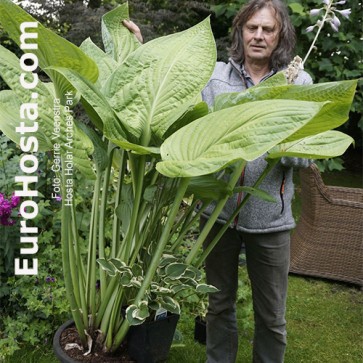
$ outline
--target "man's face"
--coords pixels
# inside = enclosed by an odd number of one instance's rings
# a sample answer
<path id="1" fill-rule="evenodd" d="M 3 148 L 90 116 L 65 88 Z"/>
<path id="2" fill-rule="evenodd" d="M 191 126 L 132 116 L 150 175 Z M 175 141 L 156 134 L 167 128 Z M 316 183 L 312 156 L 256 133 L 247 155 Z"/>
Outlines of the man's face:
<path id="1" fill-rule="evenodd" d="M 272 9 L 266 7 L 257 11 L 245 24 L 242 29 L 243 43 L 245 58 L 245 62 L 250 64 L 254 63 L 263 65 L 268 64 L 272 53 L 278 44 L 279 38 L 279 25 Z"/>

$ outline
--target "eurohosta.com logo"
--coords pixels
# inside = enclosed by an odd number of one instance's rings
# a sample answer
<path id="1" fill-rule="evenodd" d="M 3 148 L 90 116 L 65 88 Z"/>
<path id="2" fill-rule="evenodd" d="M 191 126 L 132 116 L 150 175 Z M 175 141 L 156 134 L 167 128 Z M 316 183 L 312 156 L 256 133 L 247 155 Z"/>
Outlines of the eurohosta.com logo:
<path id="1" fill-rule="evenodd" d="M 19 80 L 20 84 L 29 94 L 31 102 L 22 103 L 19 110 L 20 121 L 15 131 L 20 134 L 20 147 L 23 153 L 20 162 L 20 169 L 23 173 L 23 175 L 15 177 L 15 182 L 23 187 L 15 191 L 15 197 L 23 197 L 19 210 L 20 215 L 22 219 L 20 222 L 20 243 L 28 246 L 20 248 L 20 254 L 33 257 L 23 257 L 15 259 L 15 275 L 36 275 L 38 272 L 38 259 L 34 257 L 38 251 L 38 228 L 27 224 L 29 220 L 33 220 L 38 214 L 38 205 L 32 198 L 38 196 L 38 191 L 31 187 L 38 182 L 38 161 L 37 156 L 33 154 L 38 151 L 39 144 L 36 134 L 38 130 L 38 102 L 37 104 L 38 93 L 34 91 L 38 84 L 39 80 L 36 71 L 38 64 L 38 57 L 33 51 L 38 49 L 37 39 L 39 34 L 37 32 L 38 22 L 23 22 L 20 27 L 21 32 L 20 39 L 20 47 L 24 52 L 20 59 L 20 67 L 22 71 Z"/>

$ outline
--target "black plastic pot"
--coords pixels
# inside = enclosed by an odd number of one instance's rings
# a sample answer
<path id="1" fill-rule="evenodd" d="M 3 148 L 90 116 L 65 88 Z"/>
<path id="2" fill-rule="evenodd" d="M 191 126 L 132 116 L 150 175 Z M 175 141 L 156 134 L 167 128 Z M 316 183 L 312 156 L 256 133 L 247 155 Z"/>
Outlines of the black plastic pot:
<path id="1" fill-rule="evenodd" d="M 129 331 L 127 337 L 127 342 L 128 352 L 131 358 L 137 361 L 137 363 L 154 363 L 164 361 L 167 359 L 170 350 L 177 324 L 179 319 L 179 315 L 174 314 L 170 314 L 164 319 L 148 322 L 137 326 L 132 326 Z"/>
<path id="2" fill-rule="evenodd" d="M 173 314 L 168 314 L 168 316 L 162 319 L 144 323 L 140 325 L 131 327 L 126 337 L 128 353 L 131 358 L 137 361 L 137 363 L 155 363 L 163 361 L 167 359 L 171 346 L 176 328 L 179 319 L 179 315 Z M 56 356 L 61 363 L 75 363 L 80 362 L 68 356 L 63 350 L 60 344 L 60 338 L 63 331 L 68 328 L 74 325 L 73 320 L 69 320 L 57 329 L 53 339 L 53 350 Z"/>
<path id="3" fill-rule="evenodd" d="M 59 327 L 56 332 L 53 338 L 53 349 L 54 353 L 58 359 L 61 363 L 76 363 L 77 361 L 67 355 L 63 350 L 60 344 L 60 338 L 63 331 L 68 328 L 74 325 L 74 321 L 73 320 L 69 320 Z"/>
<path id="4" fill-rule="evenodd" d="M 205 345 L 206 343 L 206 322 L 204 318 L 200 316 L 197 316 L 195 319 L 194 332 L 194 340 L 200 343 Z"/>

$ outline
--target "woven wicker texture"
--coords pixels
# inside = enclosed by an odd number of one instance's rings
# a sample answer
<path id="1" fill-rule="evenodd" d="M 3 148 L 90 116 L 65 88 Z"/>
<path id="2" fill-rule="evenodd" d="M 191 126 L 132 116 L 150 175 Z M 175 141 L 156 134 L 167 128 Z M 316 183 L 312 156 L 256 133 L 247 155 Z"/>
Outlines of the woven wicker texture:
<path id="1" fill-rule="evenodd" d="M 315 164 L 300 171 L 302 208 L 301 215 L 296 228 L 292 235 L 290 272 L 294 273 L 349 282 L 363 286 L 363 189 L 357 188 L 338 187 L 325 185 Z"/>

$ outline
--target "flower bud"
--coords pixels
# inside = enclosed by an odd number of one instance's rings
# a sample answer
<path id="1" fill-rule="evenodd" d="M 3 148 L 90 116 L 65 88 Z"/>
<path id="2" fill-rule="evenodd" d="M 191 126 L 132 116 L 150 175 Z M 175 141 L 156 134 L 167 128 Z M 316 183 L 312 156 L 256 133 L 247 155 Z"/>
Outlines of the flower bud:
<path id="1" fill-rule="evenodd" d="M 331 28 L 336 32 L 340 31 L 339 30 L 338 27 L 333 23 L 335 22 L 330 22 Z"/>
<path id="2" fill-rule="evenodd" d="M 330 0 L 323 0 L 324 4 L 329 5 L 330 4 Z"/>
<path id="3" fill-rule="evenodd" d="M 314 16 L 319 15 L 319 14 L 322 9 L 313 9 L 311 10 L 310 11 L 310 16 Z"/>
<path id="4" fill-rule="evenodd" d="M 312 32 L 314 30 L 315 26 L 310 26 L 306 28 L 306 32 Z"/>
<path id="5" fill-rule="evenodd" d="M 341 24 L 340 20 L 334 15 L 334 17 L 332 18 L 332 22 L 338 29 Z"/>

